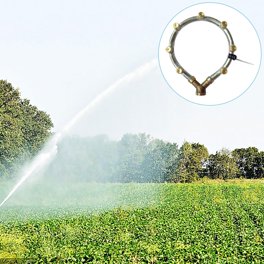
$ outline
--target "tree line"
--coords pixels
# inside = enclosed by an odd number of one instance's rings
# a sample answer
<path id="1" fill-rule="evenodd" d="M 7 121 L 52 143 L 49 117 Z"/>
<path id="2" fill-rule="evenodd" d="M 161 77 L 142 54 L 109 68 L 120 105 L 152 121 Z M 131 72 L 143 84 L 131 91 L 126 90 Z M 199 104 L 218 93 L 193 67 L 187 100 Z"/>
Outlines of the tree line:
<path id="1" fill-rule="evenodd" d="M 55 179 L 70 179 L 87 181 L 114 182 L 191 182 L 206 177 L 214 179 L 245 178 L 251 179 L 264 177 L 264 152 L 254 147 L 240 148 L 231 151 L 223 149 L 213 154 L 209 154 L 207 148 L 199 143 L 184 142 L 180 147 L 176 144 L 153 138 L 145 134 L 127 134 L 117 141 L 111 140 L 104 135 L 87 138 L 75 137 L 67 137 L 59 144 L 57 156 L 45 171 L 45 176 Z M 6 81 L 0 80 L 0 178 L 9 178 L 14 176 L 24 162 L 31 159 L 41 148 L 51 134 L 52 122 L 48 114 L 32 105 L 29 100 L 21 98 L 19 90 Z"/>
<path id="2" fill-rule="evenodd" d="M 241 178 L 254 179 L 264 177 L 264 152 L 254 147 L 243 148 L 239 148 L 232 151 L 225 149 L 218 151 L 214 154 L 209 154 L 207 149 L 204 145 L 197 143 L 184 142 L 180 148 L 177 144 L 153 138 L 145 134 L 127 134 L 117 141 L 110 140 L 107 136 L 103 135 L 89 138 L 73 137 L 65 138 L 58 147 L 58 152 L 57 156 L 46 172 L 48 177 L 89 181 L 112 182 L 192 182 L 205 177 L 213 179 L 224 179 Z"/>

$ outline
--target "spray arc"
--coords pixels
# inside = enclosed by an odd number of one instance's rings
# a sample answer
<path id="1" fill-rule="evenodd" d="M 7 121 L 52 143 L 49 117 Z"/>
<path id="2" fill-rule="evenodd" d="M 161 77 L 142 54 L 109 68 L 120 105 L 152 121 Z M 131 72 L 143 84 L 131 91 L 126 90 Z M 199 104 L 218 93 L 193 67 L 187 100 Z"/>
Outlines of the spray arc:
<path id="1" fill-rule="evenodd" d="M 127 74 L 115 82 L 102 92 L 98 95 L 90 102 L 69 121 L 64 127 L 61 132 L 56 133 L 46 144 L 45 146 L 33 160 L 30 165 L 26 167 L 19 180 L 4 199 L 0 204 L 0 208 L 8 201 L 27 179 L 46 166 L 56 156 L 58 143 L 62 140 L 64 135 L 85 115 L 90 114 L 95 107 L 101 102 L 114 92 L 119 88 L 146 75 L 147 74 L 157 67 L 158 64 L 156 59 L 144 64 L 133 71 L 131 73 Z"/>
<path id="2" fill-rule="evenodd" d="M 227 26 L 228 26 L 226 21 L 220 21 L 215 18 L 209 16 L 205 16 L 204 12 L 199 12 L 198 16 L 194 16 L 186 19 L 180 23 L 174 23 L 173 26 L 174 30 L 171 36 L 169 41 L 169 45 L 166 49 L 170 56 L 171 61 L 175 68 L 177 73 L 183 75 L 196 89 L 196 95 L 201 96 L 206 95 L 206 88 L 214 82 L 217 78 L 223 74 L 227 74 L 228 70 L 227 70 L 230 65 L 232 61 L 237 60 L 245 63 L 252 64 L 241 60 L 234 54 L 237 49 L 232 36 Z M 193 22 L 197 22 L 199 21 L 205 21 L 211 23 L 215 25 L 223 31 L 226 37 L 228 42 L 229 50 L 225 61 L 221 67 L 215 72 L 211 75 L 206 78 L 204 82 L 201 83 L 197 81 L 195 77 L 188 72 L 185 68 L 183 68 L 177 59 L 175 54 L 176 50 L 174 48 L 176 39 L 181 29 Z"/>

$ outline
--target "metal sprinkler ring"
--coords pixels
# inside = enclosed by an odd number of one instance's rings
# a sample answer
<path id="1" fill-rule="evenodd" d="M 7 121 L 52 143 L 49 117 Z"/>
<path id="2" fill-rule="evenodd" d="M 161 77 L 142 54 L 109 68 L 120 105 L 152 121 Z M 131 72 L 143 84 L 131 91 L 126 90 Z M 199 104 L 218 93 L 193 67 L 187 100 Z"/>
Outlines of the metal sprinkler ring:
<path id="1" fill-rule="evenodd" d="M 203 12 L 199 12 L 198 16 L 191 17 L 185 20 L 181 23 L 174 23 L 173 26 L 174 30 L 170 38 L 169 45 L 166 50 L 170 55 L 171 60 L 176 69 L 176 72 L 183 75 L 196 89 L 196 95 L 201 96 L 206 95 L 206 88 L 211 84 L 221 75 L 227 73 L 227 70 L 230 65 L 232 61 L 237 59 L 237 56 L 233 53 L 237 50 L 231 34 L 227 27 L 227 21 L 220 21 L 212 17 L 205 16 Z M 221 68 L 220 68 L 214 73 L 208 77 L 206 79 L 202 84 L 199 83 L 194 76 L 193 76 L 186 70 L 182 67 L 176 58 L 174 47 L 175 41 L 177 36 L 181 29 L 189 24 L 198 21 L 206 21 L 214 24 L 222 30 L 225 34 L 227 38 L 229 47 L 229 52 L 225 61 Z"/>

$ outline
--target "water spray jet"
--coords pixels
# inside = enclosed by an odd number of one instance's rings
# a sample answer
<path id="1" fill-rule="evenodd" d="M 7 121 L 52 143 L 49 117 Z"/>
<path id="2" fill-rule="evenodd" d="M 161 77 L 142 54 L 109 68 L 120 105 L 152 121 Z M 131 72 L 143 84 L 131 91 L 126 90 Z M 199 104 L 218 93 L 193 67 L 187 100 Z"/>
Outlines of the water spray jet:
<path id="1" fill-rule="evenodd" d="M 111 85 L 105 90 L 98 95 L 90 102 L 69 121 L 64 127 L 61 131 L 52 136 L 45 146 L 33 160 L 30 165 L 26 168 L 24 173 L 22 173 L 22 176 L 13 188 L 0 204 L 0 208 L 10 199 L 21 185 L 31 176 L 38 171 L 42 169 L 56 156 L 58 143 L 60 142 L 65 134 L 85 115 L 89 114 L 94 107 L 106 98 L 115 91 L 122 86 L 147 74 L 152 70 L 157 67 L 158 64 L 156 59 L 144 64 L 128 74 L 127 74 L 115 82 Z"/>

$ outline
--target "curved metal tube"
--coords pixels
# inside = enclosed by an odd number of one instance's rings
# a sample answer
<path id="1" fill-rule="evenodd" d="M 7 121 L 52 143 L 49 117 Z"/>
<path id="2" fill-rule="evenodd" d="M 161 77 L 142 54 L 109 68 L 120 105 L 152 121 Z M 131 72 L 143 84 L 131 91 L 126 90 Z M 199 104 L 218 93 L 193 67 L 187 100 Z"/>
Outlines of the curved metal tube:
<path id="1" fill-rule="evenodd" d="M 203 96 L 201 95 L 206 95 L 206 88 L 216 80 L 221 74 L 227 74 L 227 68 L 231 65 L 232 60 L 236 59 L 236 55 L 233 55 L 236 50 L 236 46 L 235 45 L 231 34 L 227 27 L 227 21 L 220 21 L 212 17 L 206 16 L 201 12 L 196 16 L 188 18 L 179 24 L 175 23 L 173 24 L 174 30 L 171 36 L 169 41 L 169 45 L 165 50 L 170 54 L 170 58 L 172 62 L 176 69 L 177 73 L 182 74 L 196 89 L 196 95 Z M 177 59 L 175 54 L 174 49 L 176 38 L 181 29 L 189 24 L 198 21 L 206 21 L 211 23 L 215 25 L 221 29 L 224 33 L 226 35 L 229 47 L 229 52 L 226 59 L 224 63 L 218 70 L 208 77 L 206 79 L 202 84 L 199 83 L 194 76 L 193 76 L 186 70 L 181 66 Z"/>

